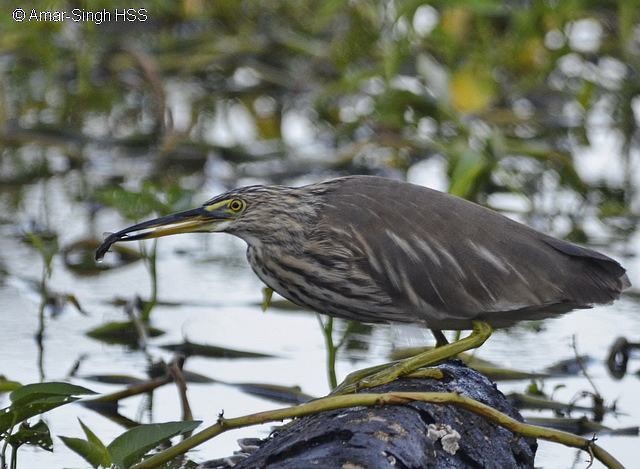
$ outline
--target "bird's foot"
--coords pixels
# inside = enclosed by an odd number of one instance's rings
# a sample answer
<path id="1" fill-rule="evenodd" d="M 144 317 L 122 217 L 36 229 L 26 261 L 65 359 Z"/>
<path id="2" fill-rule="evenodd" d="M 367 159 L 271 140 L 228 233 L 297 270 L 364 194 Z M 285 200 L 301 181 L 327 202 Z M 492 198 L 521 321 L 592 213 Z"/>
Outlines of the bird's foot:
<path id="1" fill-rule="evenodd" d="M 474 321 L 472 333 L 464 339 L 432 349 L 409 358 L 356 371 L 348 375 L 342 383 L 332 391 L 331 395 L 338 395 L 355 393 L 361 390 L 383 385 L 393 381 L 400 377 L 415 377 L 415 373 L 419 372 L 422 377 L 438 379 L 442 378 L 442 374 L 439 370 L 426 368 L 456 356 L 460 353 L 481 346 L 493 332 L 490 325 L 481 321 Z"/>
<path id="2" fill-rule="evenodd" d="M 342 383 L 332 391 L 331 395 L 340 395 L 356 393 L 362 390 L 371 388 L 389 383 L 401 377 L 410 378 L 419 378 L 442 379 L 444 375 L 439 369 L 426 367 L 411 371 L 405 374 L 402 366 L 403 362 L 392 362 L 387 364 L 356 371 L 348 375 Z"/>
<path id="3" fill-rule="evenodd" d="M 345 394 L 375 387 L 390 383 L 399 378 L 415 378 L 438 379 L 443 379 L 444 375 L 442 371 L 436 368 L 425 367 L 407 372 L 402 363 L 391 364 L 385 369 L 366 377 L 354 383 L 353 390 L 347 387 L 343 390 Z"/>

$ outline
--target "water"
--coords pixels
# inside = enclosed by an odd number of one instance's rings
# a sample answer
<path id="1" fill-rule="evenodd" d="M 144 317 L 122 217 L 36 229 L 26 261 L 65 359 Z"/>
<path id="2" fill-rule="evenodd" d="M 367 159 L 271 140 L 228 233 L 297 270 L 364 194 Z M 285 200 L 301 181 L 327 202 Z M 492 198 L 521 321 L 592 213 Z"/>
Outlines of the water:
<path id="1" fill-rule="evenodd" d="M 171 355 L 156 345 L 189 341 L 272 354 L 274 359 L 221 359 L 189 358 L 185 368 L 227 383 L 259 382 L 301 386 L 304 392 L 317 396 L 328 393 L 325 343 L 315 315 L 305 311 L 260 310 L 262 285 L 244 260 L 245 245 L 241 241 L 226 235 L 182 235 L 161 239 L 158 250 L 159 298 L 179 306 L 157 306 L 152 315 L 153 325 L 167 331 L 166 335 L 152 341 L 148 353 L 155 358 L 171 359 Z M 38 328 L 39 295 L 33 290 L 31 281 L 38 281 L 43 270 L 39 254 L 16 237 L 16 224 L 0 225 L 0 260 L 10 275 L 0 287 L 0 309 L 3 313 L 3 326 L 0 330 L 0 373 L 13 380 L 28 383 L 44 380 L 64 380 L 77 360 L 82 359 L 74 382 L 104 393 L 123 388 L 80 378 L 96 374 L 127 374 L 144 378 L 148 362 L 146 354 L 120 346 L 106 345 L 88 338 L 84 332 L 109 320 L 124 320 L 122 309 L 106 303 L 114 297 L 132 298 L 136 294 L 147 296 L 150 289 L 148 272 L 140 262 L 95 276 L 79 277 L 66 269 L 59 255 L 54 259 L 50 290 L 73 293 L 91 316 L 82 316 L 71 307 L 54 319 L 47 318 L 42 357 L 33 336 Z M 618 382 L 610 377 L 603 364 L 610 345 L 620 335 L 637 342 L 640 337 L 640 319 L 637 302 L 626 296 L 614 305 L 576 312 L 544 323 L 543 332 L 534 333 L 523 327 L 495 334 L 480 352 L 480 356 L 505 366 L 534 371 L 573 355 L 572 335 L 580 351 L 597 359 L 588 371 L 600 392 L 610 404 L 614 399 L 623 415 L 606 417 L 604 423 L 615 428 L 640 424 L 640 379 L 631 373 Z M 73 173 L 23 188 L 22 204 L 16 222 L 41 221 L 59 233 L 61 246 L 88 235 L 87 207 L 74 201 L 72 194 L 77 178 Z M 85 463 L 62 444 L 57 435 L 82 437 L 78 417 L 106 443 L 124 431 L 119 425 L 81 406 L 69 405 L 52 411 L 44 416 L 54 437 L 54 454 L 27 448 L 20 450 L 18 467 L 85 467 Z M 189 384 L 188 395 L 195 418 L 211 425 L 222 410 L 227 418 L 283 406 L 244 393 L 228 384 Z M 385 361 L 392 346 L 415 346 L 431 341 L 429 333 L 419 328 L 380 326 L 368 337 L 369 351 L 363 357 L 338 355 L 338 380 L 354 369 Z M 154 392 L 151 402 L 146 396 L 121 401 L 120 413 L 143 422 L 179 420 L 182 413 L 175 385 L 167 385 Z M 270 424 L 226 433 L 191 452 L 192 460 L 201 461 L 230 454 L 237 448 L 236 438 L 268 435 Z M 535 463 L 546 468 L 584 467 L 587 455 L 558 445 L 542 443 Z M 600 436 L 597 442 L 631 468 L 635 463 L 638 438 Z M 553 394 L 558 400 L 569 401 L 579 392 L 592 389 L 584 376 L 545 380 L 544 390 L 551 393 L 556 385 L 564 385 Z M 94 233 L 112 232 L 129 224 L 112 212 L 104 211 L 98 216 Z M 640 260 L 636 258 L 623 260 L 633 284 L 640 285 Z M 502 392 L 524 391 L 526 382 L 499 383 Z M 0 199 L 4 218 L 17 212 L 8 208 L 6 199 Z M 639 370 L 640 362 L 631 360 L 630 371 Z M 637 252 L 640 241 L 637 234 L 631 246 Z M 198 202 L 213 194 L 198 194 Z M 7 395 L 0 397 L 6 406 Z"/>

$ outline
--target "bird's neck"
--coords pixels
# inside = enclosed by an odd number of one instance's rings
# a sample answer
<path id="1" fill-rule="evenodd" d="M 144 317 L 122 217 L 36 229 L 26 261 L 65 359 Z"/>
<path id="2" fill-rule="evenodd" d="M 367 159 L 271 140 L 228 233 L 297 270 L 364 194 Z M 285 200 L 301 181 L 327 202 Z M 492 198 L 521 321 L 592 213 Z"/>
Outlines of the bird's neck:
<path id="1" fill-rule="evenodd" d="M 316 215 L 314 212 L 300 214 L 299 213 L 282 215 L 268 219 L 263 223 L 254 225 L 236 230 L 232 229 L 226 231 L 244 240 L 251 248 L 268 253 L 272 253 L 285 252 L 291 255 L 295 255 L 302 254 L 305 250 L 305 245 L 316 225 Z"/>
<path id="2" fill-rule="evenodd" d="M 280 233 L 272 236 L 268 234 L 256 235 L 244 235 L 238 236 L 247 243 L 249 250 L 254 250 L 262 256 L 271 257 L 276 256 L 280 253 L 285 252 L 290 255 L 301 255 L 304 251 L 304 247 L 301 240 L 305 238 L 284 236 Z"/>

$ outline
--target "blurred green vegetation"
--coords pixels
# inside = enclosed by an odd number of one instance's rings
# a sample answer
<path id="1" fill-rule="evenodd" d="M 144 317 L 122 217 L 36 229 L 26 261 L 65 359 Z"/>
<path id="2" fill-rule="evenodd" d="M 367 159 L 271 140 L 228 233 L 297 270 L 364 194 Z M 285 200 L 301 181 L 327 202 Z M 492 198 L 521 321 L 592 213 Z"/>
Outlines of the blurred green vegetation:
<path id="1" fill-rule="evenodd" d="M 628 163 L 639 125 L 632 106 L 639 106 L 640 12 L 633 0 L 607 1 L 421 1 L 240 1 L 166 0 L 135 5 L 146 10 L 145 22 L 14 22 L 8 14 L 0 18 L 0 150 L 3 182 L 26 181 L 56 172 L 48 158 L 52 146 L 63 154 L 69 168 L 85 165 L 97 148 L 128 156 L 146 155 L 153 163 L 148 178 L 167 180 L 167 167 L 198 171 L 211 156 L 231 163 L 235 174 L 281 180 L 308 173 L 404 173 L 420 161 L 435 158 L 445 162 L 450 192 L 482 202 L 493 192 L 535 193 L 539 191 L 570 190 L 599 207 L 602 217 L 625 216 L 632 188 L 629 178 L 613 188 L 608 180 L 584 182 L 574 166 L 574 154 L 590 144 L 589 120 L 597 113 L 606 115 L 606 125 L 620 138 L 621 156 Z M 114 10 L 109 1 L 47 2 L 48 10 Z"/>

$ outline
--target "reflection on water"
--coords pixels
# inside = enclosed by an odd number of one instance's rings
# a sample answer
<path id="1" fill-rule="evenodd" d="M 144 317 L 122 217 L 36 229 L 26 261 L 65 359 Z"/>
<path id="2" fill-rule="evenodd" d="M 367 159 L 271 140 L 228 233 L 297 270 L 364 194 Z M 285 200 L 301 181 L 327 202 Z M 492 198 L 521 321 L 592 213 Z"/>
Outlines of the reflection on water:
<path id="1" fill-rule="evenodd" d="M 105 22 L 98 24 L 16 22 L 8 14 L 0 15 L 0 307 L 0 374 L 23 383 L 67 378 L 104 393 L 122 389 L 123 383 L 147 378 L 151 365 L 172 360 L 174 354 L 160 345 L 191 343 L 262 353 L 268 357 L 213 358 L 201 352 L 188 357 L 185 367 L 199 382 L 190 383 L 188 393 L 194 417 L 212 423 L 221 409 L 231 417 L 279 405 L 249 392 L 257 382 L 299 387 L 310 396 L 328 392 L 325 341 L 314 314 L 294 309 L 261 310 L 262 286 L 246 264 L 244 243 L 229 236 L 185 235 L 160 240 L 155 263 L 153 243 L 133 244 L 95 267 L 91 248 L 107 233 L 152 216 L 185 209 L 231 187 L 267 181 L 295 185 L 353 172 L 401 177 L 495 207 L 543 231 L 580 242 L 594 242 L 626 266 L 633 284 L 640 285 L 639 207 L 640 155 L 637 144 L 640 119 L 638 17 L 632 2 L 535 2 L 511 2 L 510 8 L 497 8 L 493 2 L 325 2 L 242 2 L 239 16 L 237 0 L 143 2 L 150 20 L 143 23 Z M 626 376 L 614 380 L 603 366 L 610 346 L 619 336 L 640 342 L 637 289 L 612 306 L 577 312 L 536 326 L 524 325 L 494 335 L 479 356 L 511 368 L 538 371 L 559 360 L 573 357 L 573 336 L 579 352 L 595 358 L 588 370 L 597 390 L 624 413 L 603 422 L 616 428 L 640 424 L 638 359 L 632 354 Z M 176 420 L 182 416 L 176 386 L 167 384 L 150 395 L 124 400 L 118 409 L 127 420 L 113 421 L 77 404 L 59 408 L 45 415 L 54 435 L 80 436 L 79 417 L 106 442 L 122 432 L 122 423 Z M 384 361 L 392 348 L 428 344 L 432 336 L 421 328 L 408 326 L 353 326 L 338 320 L 333 324 L 335 344 L 349 331 L 336 363 L 338 380 L 356 368 Z M 53 455 L 22 448 L 19 460 L 24 467 L 79 467 L 79 459 L 56 439 Z M 192 454 L 197 461 L 233 452 L 237 437 L 269 434 L 269 425 L 224 434 Z M 565 402 L 593 387 L 584 377 L 547 379 L 537 387 Z M 542 444 L 537 463 L 545 467 L 583 466 L 584 456 L 556 445 Z M 633 466 L 637 437 L 599 437 L 600 444 Z M 500 383 L 504 391 L 524 391 L 526 382 Z M 155 330 L 141 335 L 147 315 Z M 261 394 L 292 391 L 260 387 Z"/>
<path id="2" fill-rule="evenodd" d="M 307 311 L 274 308 L 261 312 L 262 286 L 244 260 L 244 243 L 230 236 L 184 235 L 162 239 L 158 249 L 158 303 L 152 315 L 153 325 L 167 334 L 148 341 L 146 352 L 90 339 L 85 332 L 108 321 L 126 321 L 122 306 L 112 299 L 149 295 L 149 274 L 143 263 L 133 263 L 99 275 L 81 276 L 66 268 L 60 255 L 53 258 L 52 275 L 46 285 L 50 294 L 73 294 L 84 315 L 70 301 L 56 305 L 59 313 L 52 317 L 50 306 L 46 313 L 41 355 L 35 335 L 39 329 L 41 257 L 18 238 L 10 225 L 4 225 L 0 246 L 4 268 L 8 273 L 0 287 L 0 305 L 4 321 L 0 333 L 0 372 L 11 379 L 25 383 L 46 380 L 66 379 L 79 359 L 73 381 L 105 394 L 123 387 L 94 377 L 114 374 L 146 379 L 150 361 L 171 360 L 173 354 L 161 345 L 191 342 L 260 353 L 265 357 L 210 358 L 197 353 L 188 358 L 184 369 L 216 382 L 189 383 L 188 393 L 194 417 L 212 423 L 222 408 L 228 417 L 278 407 L 277 403 L 246 393 L 238 383 L 269 383 L 284 386 L 298 386 L 308 395 L 323 395 L 328 391 L 324 340 L 315 315 Z M 640 338 L 640 317 L 637 313 L 637 301 L 627 296 L 614 305 L 577 312 L 540 324 L 538 333 L 526 325 L 494 334 L 478 355 L 506 367 L 538 372 L 555 361 L 573 357 L 572 340 L 574 334 L 579 352 L 595 359 L 587 369 L 599 393 L 610 403 L 615 400 L 621 415 L 605 417 L 604 424 L 617 428 L 637 425 L 640 419 L 636 396 L 640 393 L 639 361 L 630 360 L 630 373 L 619 380 L 611 378 L 605 367 L 609 346 L 621 335 L 632 341 Z M 393 347 L 417 346 L 432 341 L 424 329 L 410 326 L 353 326 L 353 333 L 338 356 L 337 371 L 339 380 L 353 369 L 384 361 Z M 84 236 L 86 215 L 65 190 L 73 176 L 52 178 L 46 185 L 46 214 L 63 247 Z M 174 385 L 166 385 L 148 396 L 121 401 L 120 414 L 138 422 L 167 421 L 181 418 L 178 396 Z M 45 417 L 55 435 L 79 436 L 78 416 L 106 442 L 123 432 L 122 426 L 79 405 L 56 409 Z M 204 445 L 193 457 L 199 461 L 230 453 L 236 448 L 235 439 L 241 436 L 267 436 L 269 426 L 228 433 Z M 584 376 L 543 380 L 540 386 L 561 401 L 572 401 L 580 392 L 593 390 Z M 79 459 L 55 440 L 55 453 L 45 456 L 33 450 L 25 450 L 20 460 L 27 468 L 45 460 L 53 467 L 78 466 Z M 569 467 L 576 456 L 572 450 L 543 443 L 536 462 L 543 467 Z M 598 442 L 629 465 L 633 459 L 637 437 L 601 435 Z M 41 183 L 25 189 L 23 211 L 36 219 L 42 216 Z M 97 231 L 123 226 L 123 221 L 112 215 L 99 218 Z M 524 391 L 527 383 L 518 381 L 499 384 L 502 392 Z M 626 261 L 633 283 L 640 283 L 638 260 Z M 349 325 L 337 320 L 334 335 L 337 341 Z"/>

